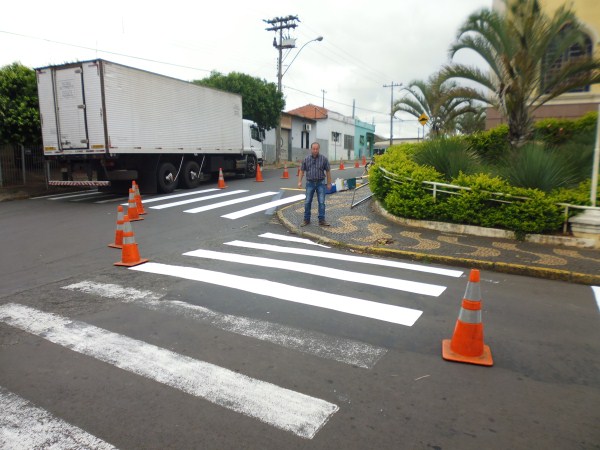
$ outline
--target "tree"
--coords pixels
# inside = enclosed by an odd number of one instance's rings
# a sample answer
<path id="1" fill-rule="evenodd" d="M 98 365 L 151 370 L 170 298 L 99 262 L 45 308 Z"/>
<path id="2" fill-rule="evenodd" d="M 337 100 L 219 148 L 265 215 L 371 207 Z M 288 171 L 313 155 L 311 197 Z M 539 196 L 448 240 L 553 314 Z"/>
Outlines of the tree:
<path id="1" fill-rule="evenodd" d="M 242 73 L 234 72 L 224 75 L 218 72 L 212 72 L 210 76 L 201 80 L 195 80 L 193 83 L 239 94 L 242 96 L 242 101 L 243 117 L 255 121 L 261 128 L 268 129 L 274 128 L 277 124 L 279 120 L 281 112 L 285 107 L 285 102 L 281 93 L 277 92 L 277 86 L 273 83 L 269 83 L 265 80 Z"/>
<path id="2" fill-rule="evenodd" d="M 486 112 L 484 107 L 480 106 L 474 106 L 474 111 L 468 112 L 464 114 L 457 118 L 455 122 L 457 131 L 465 135 L 472 134 L 476 132 L 485 130 Z"/>
<path id="3" fill-rule="evenodd" d="M 41 133 L 39 117 L 37 87 L 35 71 L 17 62 L 0 68 L 0 143 L 38 144 L 41 140 Z"/>
<path id="4" fill-rule="evenodd" d="M 453 134 L 455 121 L 461 115 L 473 110 L 470 100 L 458 94 L 458 89 L 462 90 L 456 82 L 443 80 L 438 72 L 425 81 L 414 80 L 409 83 L 407 90 L 410 94 L 395 102 L 394 111 L 404 111 L 418 118 L 423 113 L 428 114 L 431 133 L 436 137 L 447 134 Z"/>
<path id="5" fill-rule="evenodd" d="M 509 140 L 513 146 L 521 146 L 531 135 L 533 128 L 533 114 L 536 109 L 559 95 L 600 82 L 600 60 L 584 50 L 586 38 L 580 23 L 571 9 L 561 6 L 551 18 L 541 10 L 538 0 L 508 0 L 506 13 L 485 9 L 471 15 L 458 31 L 456 43 L 451 46 L 450 53 L 452 59 L 461 49 L 471 49 L 483 58 L 489 67 L 489 71 L 484 71 L 472 66 L 457 64 L 446 66 L 443 71 L 444 79 L 461 78 L 473 81 L 493 94 L 467 88 L 462 94 L 481 101 L 498 109 L 506 119 L 509 127 Z M 580 53 L 574 58 L 573 53 Z"/>

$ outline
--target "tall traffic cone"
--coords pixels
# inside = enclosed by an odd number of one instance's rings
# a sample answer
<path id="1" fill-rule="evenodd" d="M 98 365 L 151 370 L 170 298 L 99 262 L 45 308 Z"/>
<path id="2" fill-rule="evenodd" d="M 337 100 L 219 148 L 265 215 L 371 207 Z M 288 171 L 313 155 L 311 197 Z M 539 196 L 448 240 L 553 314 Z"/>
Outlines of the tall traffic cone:
<path id="1" fill-rule="evenodd" d="M 123 234 L 123 243 L 121 261 L 114 263 L 115 266 L 124 266 L 129 267 L 138 265 L 147 262 L 149 259 L 141 259 L 139 253 L 138 246 L 135 240 L 134 234 L 130 222 L 129 218 L 126 214 L 124 217 Z"/>
<path id="2" fill-rule="evenodd" d="M 362 160 L 362 165 L 365 166 L 366 166 L 366 157 L 367 156 L 363 155 Z"/>
<path id="3" fill-rule="evenodd" d="M 218 187 L 219 189 L 223 189 L 227 187 L 227 186 L 225 183 L 222 168 L 220 168 L 219 171 L 218 183 Z"/>
<path id="4" fill-rule="evenodd" d="M 257 164 L 256 169 L 256 177 L 255 181 L 257 182 L 261 182 L 265 181 L 263 179 L 262 172 L 260 167 L 261 166 Z"/>
<path id="5" fill-rule="evenodd" d="M 121 249 L 123 245 L 123 231 L 124 217 L 123 208 L 120 204 L 118 207 L 118 212 L 116 225 L 115 238 L 114 243 L 108 244 L 109 247 Z"/>
<path id="6" fill-rule="evenodd" d="M 343 164 L 343 159 L 341 159 L 340 162 L 339 170 L 345 170 L 344 163 Z"/>
<path id="7" fill-rule="evenodd" d="M 281 178 L 284 179 L 289 179 L 289 175 L 287 167 L 287 163 L 285 161 L 284 163 L 284 170 L 283 174 Z"/>
<path id="8" fill-rule="evenodd" d="M 480 274 L 478 269 L 472 269 L 470 273 L 469 279 L 452 339 L 446 339 L 442 341 L 442 355 L 444 359 L 454 361 L 488 366 L 492 366 L 493 362 L 489 346 L 483 344 L 483 327 L 481 313 L 481 296 L 479 283 L 480 279 Z"/>
<path id="9" fill-rule="evenodd" d="M 143 205 L 139 188 L 139 187 L 134 179 L 132 182 L 132 186 L 134 190 L 134 197 L 136 202 L 137 210 L 139 215 L 144 215 L 148 213 L 144 209 Z"/>
<path id="10" fill-rule="evenodd" d="M 134 189 L 129 188 L 129 193 L 128 206 L 127 217 L 128 215 L 130 221 L 133 221 L 144 220 L 144 218 L 139 216 L 137 204 L 135 198 Z"/>
<path id="11" fill-rule="evenodd" d="M 358 168 L 360 167 L 358 159 L 355 160 L 354 168 Z"/>

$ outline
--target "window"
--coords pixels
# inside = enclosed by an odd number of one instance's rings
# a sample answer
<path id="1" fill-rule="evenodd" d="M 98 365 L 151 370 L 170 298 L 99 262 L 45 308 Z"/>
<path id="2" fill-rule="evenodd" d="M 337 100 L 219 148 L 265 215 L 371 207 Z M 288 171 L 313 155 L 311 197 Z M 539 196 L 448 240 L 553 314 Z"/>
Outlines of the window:
<path id="1" fill-rule="evenodd" d="M 310 133 L 306 131 L 302 131 L 304 132 L 301 132 L 301 148 L 308 149 L 310 146 L 309 142 L 310 140 Z"/>
<path id="2" fill-rule="evenodd" d="M 542 78 L 542 87 L 545 93 L 549 92 L 548 85 L 552 78 L 566 62 L 578 58 L 592 56 L 592 42 L 589 36 L 585 35 L 583 41 L 583 45 L 577 44 L 579 43 L 573 45 L 563 53 L 557 55 L 557 51 L 556 46 L 559 44 L 555 41 L 551 44 L 549 50 L 544 59 L 542 67 L 542 71 L 544 71 Z M 591 86 L 587 85 L 585 86 L 569 91 L 571 92 L 588 92 Z M 568 30 L 568 26 L 563 28 L 560 34 L 564 33 Z"/>
<path id="3" fill-rule="evenodd" d="M 354 136 L 352 135 L 344 135 L 344 149 L 349 150 L 354 150 Z"/>
<path id="4" fill-rule="evenodd" d="M 365 144 L 365 137 L 366 136 L 362 135 L 360 137 L 360 144 L 361 146 Z"/>

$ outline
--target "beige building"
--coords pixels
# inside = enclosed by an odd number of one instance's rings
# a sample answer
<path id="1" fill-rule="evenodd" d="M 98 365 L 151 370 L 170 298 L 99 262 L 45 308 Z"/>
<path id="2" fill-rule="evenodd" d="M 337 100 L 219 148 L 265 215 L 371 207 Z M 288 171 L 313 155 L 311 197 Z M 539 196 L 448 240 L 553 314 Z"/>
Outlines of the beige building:
<path id="1" fill-rule="evenodd" d="M 581 91 L 565 94 L 543 105 L 535 111 L 534 116 L 536 120 L 547 118 L 563 118 L 572 119 L 577 118 L 590 111 L 597 111 L 600 103 L 600 84 L 589 86 Z M 600 58 L 600 0 L 545 0 L 539 0 L 543 9 L 551 16 L 558 7 L 566 4 L 571 6 L 579 19 L 584 25 L 587 35 L 586 45 L 584 51 L 591 53 Z M 492 128 L 500 124 L 505 123 L 505 119 L 494 108 L 487 108 L 486 129 Z M 501 11 L 505 10 L 505 4 L 503 0 L 493 0 L 492 8 Z"/>

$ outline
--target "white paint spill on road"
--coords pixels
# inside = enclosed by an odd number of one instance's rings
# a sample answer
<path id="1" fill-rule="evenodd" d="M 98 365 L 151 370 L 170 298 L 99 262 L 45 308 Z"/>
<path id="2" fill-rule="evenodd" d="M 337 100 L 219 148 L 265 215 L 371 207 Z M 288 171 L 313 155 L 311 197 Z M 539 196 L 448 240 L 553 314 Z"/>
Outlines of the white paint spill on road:
<path id="1" fill-rule="evenodd" d="M 276 194 L 276 192 L 267 191 L 269 192 L 265 192 L 228 201 L 218 203 L 183 211 L 186 213 L 197 213 L 219 208 L 248 201 Z"/>
<path id="2" fill-rule="evenodd" d="M 446 288 L 445 286 L 436 285 L 368 274 L 348 271 L 310 264 L 274 259 L 231 253 L 220 252 L 198 249 L 198 250 L 187 252 L 182 255 L 186 256 L 190 256 L 257 266 L 292 271 L 324 277 L 330 278 L 341 281 L 346 281 L 365 284 L 419 294 L 437 297 L 443 293 Z"/>
<path id="3" fill-rule="evenodd" d="M 180 198 L 180 197 L 196 195 L 203 194 L 208 192 L 217 191 L 217 188 L 211 188 L 207 189 L 194 191 L 181 193 L 163 196 L 155 197 L 148 199 L 143 199 L 143 204 L 161 201 L 168 200 L 175 198 Z M 122 206 L 127 206 L 129 203 L 123 203 Z"/>
<path id="4" fill-rule="evenodd" d="M 233 191 L 229 191 L 216 194 L 199 197 L 196 197 L 191 199 L 183 200 L 171 203 L 168 203 L 156 206 L 151 206 L 150 209 L 162 209 L 169 208 L 191 203 L 195 203 L 212 199 L 239 194 L 241 193 L 248 192 L 247 190 L 235 190 Z"/>
<path id="5" fill-rule="evenodd" d="M 321 244 L 317 243 L 305 238 L 294 237 L 294 236 L 283 235 L 272 233 L 262 233 L 259 237 L 278 240 L 294 242 L 300 243 L 317 246 L 325 248 L 329 248 L 331 247 Z"/>
<path id="6" fill-rule="evenodd" d="M 81 292 L 121 301 L 164 313 L 178 315 L 194 320 L 203 322 L 225 331 L 271 343 L 286 348 L 312 355 L 367 369 L 371 369 L 388 350 L 353 340 L 339 338 L 316 332 L 292 327 L 261 320 L 221 313 L 207 308 L 179 301 L 161 299 L 161 295 L 148 291 L 142 291 L 114 284 L 98 283 L 91 281 L 84 281 L 63 287 L 63 289 Z"/>
<path id="7" fill-rule="evenodd" d="M 600 286 L 591 286 L 592 289 L 595 296 L 597 305 L 599 310 L 600 310 Z"/>
<path id="8" fill-rule="evenodd" d="M 136 374 L 156 381 L 266 423 L 310 440 L 339 408 L 335 404 L 237 373 L 233 371 L 103 329 L 85 323 L 17 304 L 11 303 L 0 306 L 0 321 L 54 343 Z"/>
<path id="9" fill-rule="evenodd" d="M 408 326 L 412 326 L 421 315 L 422 311 L 408 308 L 375 302 L 288 285 L 263 279 L 258 279 L 190 267 L 153 263 L 146 263 L 129 269 L 136 271 L 159 274 L 227 287 L 292 302 L 309 305 L 374 319 Z"/>
<path id="10" fill-rule="evenodd" d="M 298 195 L 286 198 L 273 201 L 260 205 L 249 208 L 232 213 L 221 216 L 221 217 L 231 219 L 233 220 L 258 212 L 282 205 L 294 202 L 305 198 L 305 194 L 298 194 Z"/>
<path id="11" fill-rule="evenodd" d="M 5 389 L 0 387 L 0 448 L 14 450 L 45 449 L 74 449 L 107 450 L 116 448 L 100 439 L 36 406 L 23 398 Z"/>
<path id="12" fill-rule="evenodd" d="M 286 247 L 235 240 L 223 244 L 240 247 L 271 251 L 275 252 L 317 257 L 344 261 L 361 263 L 411 270 L 453 277 L 457 278 L 463 275 L 463 271 L 439 268 L 396 261 L 358 256 L 329 252 L 315 250 Z"/>

